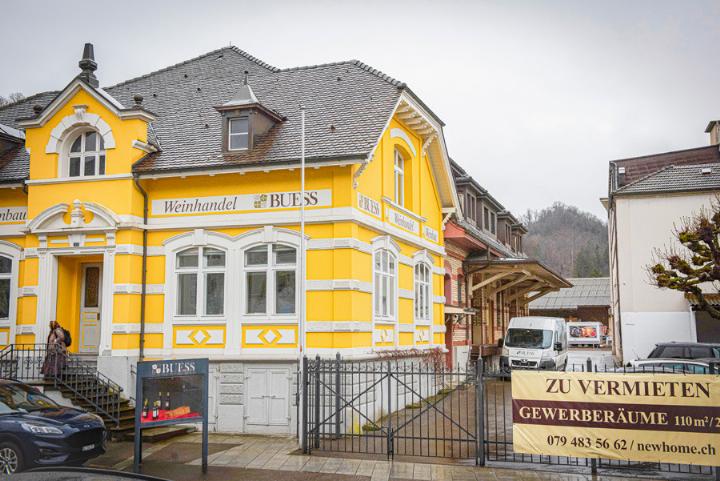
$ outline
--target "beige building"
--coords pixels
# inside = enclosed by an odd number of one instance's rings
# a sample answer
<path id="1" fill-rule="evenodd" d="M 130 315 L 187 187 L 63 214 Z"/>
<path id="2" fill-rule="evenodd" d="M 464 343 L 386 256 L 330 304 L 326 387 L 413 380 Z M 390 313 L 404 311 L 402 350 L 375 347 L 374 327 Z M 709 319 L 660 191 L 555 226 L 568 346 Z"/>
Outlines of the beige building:
<path id="1" fill-rule="evenodd" d="M 615 334 L 614 353 L 624 360 L 646 357 L 657 342 L 673 341 L 712 342 L 720 340 L 717 323 L 711 323 L 705 313 L 693 311 L 693 305 L 680 292 L 657 288 L 653 284 L 646 267 L 652 263 L 654 250 L 679 245 L 673 236 L 674 226 L 684 218 L 709 205 L 720 191 L 720 154 L 717 143 L 709 146 L 614 161 L 610 163 L 609 197 L 601 200 L 608 211 L 611 287 L 611 306 Z M 717 142 L 717 134 L 712 137 Z"/>

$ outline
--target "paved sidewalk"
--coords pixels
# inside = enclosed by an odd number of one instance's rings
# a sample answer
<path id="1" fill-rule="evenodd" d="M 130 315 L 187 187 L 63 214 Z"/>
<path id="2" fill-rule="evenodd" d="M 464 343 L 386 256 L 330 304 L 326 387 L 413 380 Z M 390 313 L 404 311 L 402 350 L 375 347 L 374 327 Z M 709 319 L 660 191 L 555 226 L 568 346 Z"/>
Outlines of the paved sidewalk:
<path id="1" fill-rule="evenodd" d="M 143 472 L 177 481 L 196 479 L 225 481 L 239 479 L 283 481 L 298 480 L 375 481 L 408 481 L 413 480 L 440 481 L 622 481 L 656 479 L 647 477 L 638 478 L 603 475 L 593 477 L 587 474 L 569 472 L 570 468 L 562 466 L 546 467 L 540 471 L 536 465 L 529 469 L 512 469 L 455 465 L 446 465 L 377 460 L 354 459 L 297 454 L 297 441 L 293 438 L 263 436 L 210 434 L 209 474 L 203 476 L 200 471 L 200 434 L 196 433 L 145 446 Z M 125 470 L 132 469 L 132 443 L 112 443 L 107 454 L 88 463 L 93 466 Z"/>

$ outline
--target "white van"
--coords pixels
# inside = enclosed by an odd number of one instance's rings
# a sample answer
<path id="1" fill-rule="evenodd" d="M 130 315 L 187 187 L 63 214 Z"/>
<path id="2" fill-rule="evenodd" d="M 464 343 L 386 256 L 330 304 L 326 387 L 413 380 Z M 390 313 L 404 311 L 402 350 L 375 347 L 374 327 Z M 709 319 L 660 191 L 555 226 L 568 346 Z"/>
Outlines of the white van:
<path id="1" fill-rule="evenodd" d="M 529 316 L 511 318 L 504 340 L 500 362 L 501 369 L 527 369 L 564 370 L 567 363 L 567 331 L 565 319 L 559 318 Z"/>

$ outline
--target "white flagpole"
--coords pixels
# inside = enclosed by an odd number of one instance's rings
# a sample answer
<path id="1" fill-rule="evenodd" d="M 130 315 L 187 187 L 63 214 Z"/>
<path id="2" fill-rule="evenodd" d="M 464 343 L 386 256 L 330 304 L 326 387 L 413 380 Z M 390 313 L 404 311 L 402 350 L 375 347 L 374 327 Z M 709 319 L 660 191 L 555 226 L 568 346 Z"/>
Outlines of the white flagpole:
<path id="1" fill-rule="evenodd" d="M 304 432 L 303 426 L 306 421 L 302 407 L 306 387 L 304 384 L 304 370 L 303 359 L 305 352 L 306 282 L 306 271 L 305 267 L 306 261 L 305 218 L 305 108 L 302 104 L 300 107 L 301 129 L 301 146 L 300 150 L 301 168 L 300 166 L 301 184 L 300 189 L 301 193 L 300 214 L 300 258 L 299 265 L 300 289 L 298 317 L 298 370 L 300 374 L 298 385 L 299 402 L 298 405 L 298 416 L 300 420 L 298 427 L 297 437 L 301 446 L 303 445 L 302 433 Z"/>
<path id="2" fill-rule="evenodd" d="M 299 327 L 299 339 L 298 343 L 299 349 L 299 362 L 302 363 L 302 358 L 305 353 L 305 342 L 306 300 L 306 250 L 305 227 L 305 108 L 302 104 L 300 107 L 301 121 L 301 165 L 300 169 L 301 181 L 300 227 L 301 240 L 300 241 L 300 294 Z"/>

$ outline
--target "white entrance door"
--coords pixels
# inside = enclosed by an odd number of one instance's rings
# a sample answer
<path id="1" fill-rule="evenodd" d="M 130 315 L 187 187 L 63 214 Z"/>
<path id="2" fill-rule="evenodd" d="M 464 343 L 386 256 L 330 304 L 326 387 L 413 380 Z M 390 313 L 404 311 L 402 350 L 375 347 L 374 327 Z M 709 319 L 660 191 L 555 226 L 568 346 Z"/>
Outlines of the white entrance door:
<path id="1" fill-rule="evenodd" d="M 80 306 L 79 335 L 77 340 L 78 344 L 78 351 L 82 353 L 97 354 L 100 338 L 101 287 L 102 267 L 100 264 L 82 264 L 82 284 Z"/>
<path id="2" fill-rule="evenodd" d="M 253 367 L 247 369 L 246 374 L 247 401 L 246 408 L 246 425 L 249 432 L 255 431 L 260 432 L 285 433 L 289 432 L 290 416 L 289 396 L 290 392 L 290 370 L 286 368 L 269 368 Z"/>

